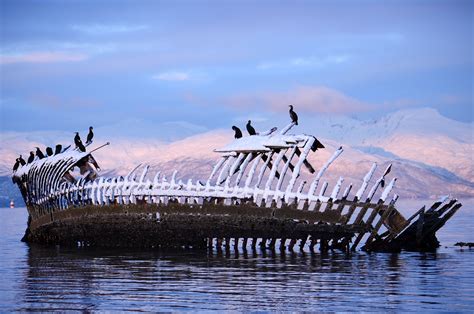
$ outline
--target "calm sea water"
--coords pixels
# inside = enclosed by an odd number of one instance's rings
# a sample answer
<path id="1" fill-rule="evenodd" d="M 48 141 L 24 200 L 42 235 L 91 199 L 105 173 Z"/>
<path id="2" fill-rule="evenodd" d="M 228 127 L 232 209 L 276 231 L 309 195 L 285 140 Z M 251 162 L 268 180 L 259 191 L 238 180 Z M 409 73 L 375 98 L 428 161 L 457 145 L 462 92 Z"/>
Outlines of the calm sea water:
<path id="1" fill-rule="evenodd" d="M 452 245 L 458 241 L 474 241 L 474 203 L 471 199 L 438 235 L 443 246 L 435 253 L 367 254 L 360 251 L 349 256 L 341 253 L 318 254 L 260 251 L 236 252 L 168 251 L 99 250 L 36 246 L 20 243 L 26 224 L 27 217 L 25 208 L 1 209 L 0 232 L 0 312 L 36 310 L 125 311 L 221 310 L 258 311 L 424 311 L 474 312 L 474 249 L 460 249 Z M 414 213 L 422 201 L 400 203 Z"/>

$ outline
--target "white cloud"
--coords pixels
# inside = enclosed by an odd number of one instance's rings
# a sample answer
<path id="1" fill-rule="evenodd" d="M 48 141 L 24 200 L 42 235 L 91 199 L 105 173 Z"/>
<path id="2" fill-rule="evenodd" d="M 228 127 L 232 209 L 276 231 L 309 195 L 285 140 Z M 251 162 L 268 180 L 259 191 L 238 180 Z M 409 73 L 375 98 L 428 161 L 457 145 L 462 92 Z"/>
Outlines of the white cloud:
<path id="1" fill-rule="evenodd" d="M 82 61 L 88 59 L 88 55 L 81 53 L 57 52 L 31 52 L 27 53 L 2 54 L 0 54 L 0 64 L 26 63 L 45 63 L 68 62 L 77 62 Z"/>
<path id="2" fill-rule="evenodd" d="M 125 33 L 134 32 L 150 28 L 146 25 L 117 25 L 95 24 L 91 24 L 89 25 L 72 25 L 71 28 L 77 31 L 89 34 L 98 35 L 117 33 Z"/>
<path id="3" fill-rule="evenodd" d="M 173 72 L 163 72 L 156 75 L 152 76 L 153 79 L 167 81 L 185 81 L 190 80 L 190 76 L 189 73 L 185 72 L 171 71 Z"/>
<path id="4" fill-rule="evenodd" d="M 339 91 L 323 86 L 300 86 L 286 91 L 267 91 L 235 95 L 224 99 L 223 102 L 229 106 L 236 107 L 251 107 L 259 104 L 275 111 L 287 110 L 289 104 L 296 105 L 298 109 L 310 112 L 329 113 L 346 114 L 356 112 L 371 110 L 373 106 L 367 103 L 358 100 L 346 95 Z"/>
<path id="5" fill-rule="evenodd" d="M 350 55 L 329 55 L 323 58 L 314 56 L 306 57 L 296 57 L 294 58 L 275 61 L 263 62 L 257 65 L 257 69 L 261 70 L 265 70 L 277 68 L 285 68 L 308 67 L 322 67 L 330 65 L 335 65 L 345 63 L 350 59 Z"/>

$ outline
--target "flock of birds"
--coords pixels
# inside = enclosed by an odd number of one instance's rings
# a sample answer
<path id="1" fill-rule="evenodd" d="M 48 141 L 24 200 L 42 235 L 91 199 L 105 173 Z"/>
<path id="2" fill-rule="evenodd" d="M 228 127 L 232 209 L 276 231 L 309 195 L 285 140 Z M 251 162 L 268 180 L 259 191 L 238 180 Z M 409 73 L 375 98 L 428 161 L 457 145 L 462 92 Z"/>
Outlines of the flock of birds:
<path id="1" fill-rule="evenodd" d="M 32 163 L 37 156 L 40 160 L 41 159 L 61 153 L 67 150 L 70 146 L 63 149 L 61 144 L 56 145 L 54 150 L 50 147 L 46 148 L 46 155 L 41 151 L 39 147 L 36 147 L 36 152 L 32 151 L 31 152 L 26 162 L 21 155 L 17 158 L 15 163 L 13 167 L 13 171 L 15 171 L 21 166 Z M 86 146 L 92 143 L 92 140 L 94 135 L 93 130 L 93 126 L 89 127 L 89 131 L 85 145 L 83 143 L 78 132 L 75 133 L 74 141 L 76 149 L 82 152 L 86 152 Z M 289 105 L 289 112 L 292 122 L 298 125 L 298 116 L 294 110 L 292 105 Z M 250 136 L 257 135 L 255 128 L 251 124 L 251 120 L 247 120 L 246 129 Z M 234 137 L 237 139 L 243 137 L 242 131 L 236 126 L 231 126 L 235 133 Z"/>
<path id="2" fill-rule="evenodd" d="M 290 117 L 292 121 L 295 125 L 298 125 L 298 116 L 294 110 L 292 105 L 289 105 L 289 111 Z M 257 133 L 255 129 L 251 124 L 251 120 L 248 120 L 247 124 L 246 125 L 247 132 L 248 132 L 250 136 L 257 135 Z M 243 136 L 242 131 L 238 127 L 234 125 L 232 128 L 233 129 L 235 133 L 234 137 L 237 139 L 241 138 Z"/>
<path id="3" fill-rule="evenodd" d="M 56 155 L 63 152 L 70 148 L 70 145 L 63 149 L 62 144 L 57 144 L 54 150 L 50 147 L 46 147 L 46 155 L 41 151 L 39 147 L 36 147 L 36 151 L 31 151 L 26 162 L 21 155 L 17 158 L 15 163 L 13 167 L 13 171 L 15 171 L 21 166 L 32 163 L 37 156 L 40 160 L 41 159 Z M 76 149 L 82 152 L 86 152 L 86 145 L 92 144 L 92 140 L 94 136 L 93 127 L 89 127 L 89 131 L 85 145 L 83 143 L 79 135 L 79 131 L 75 133 L 74 141 Z"/>

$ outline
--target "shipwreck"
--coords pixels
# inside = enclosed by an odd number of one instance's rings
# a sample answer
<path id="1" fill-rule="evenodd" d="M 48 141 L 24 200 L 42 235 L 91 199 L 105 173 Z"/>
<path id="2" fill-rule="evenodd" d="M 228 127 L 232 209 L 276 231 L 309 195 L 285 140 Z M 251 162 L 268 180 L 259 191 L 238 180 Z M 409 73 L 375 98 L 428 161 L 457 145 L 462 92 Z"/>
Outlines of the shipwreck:
<path id="1" fill-rule="evenodd" d="M 302 250 L 334 250 L 353 251 L 359 249 L 370 251 L 431 250 L 440 246 L 435 234 L 456 212 L 462 205 L 456 199 L 445 196 L 431 205 L 414 211 L 412 217 L 406 218 L 396 209 L 398 195 L 394 193 L 397 178 L 390 178 L 392 165 L 378 171 L 376 163 L 370 168 L 359 186 L 345 185 L 342 177 L 330 187 L 323 177 L 332 164 L 343 152 L 343 147 L 336 150 L 320 169 L 314 169 L 307 157 L 325 147 L 313 136 L 304 134 L 294 135 L 289 132 L 296 126 L 293 122 L 280 130 L 275 128 L 267 132 L 235 139 L 225 146 L 214 150 L 220 156 L 207 180 L 178 180 L 176 170 L 168 179 L 159 172 L 150 176 L 148 165 L 139 165 L 124 176 L 106 177 L 99 175 L 99 167 L 93 156 L 94 150 L 87 152 L 72 148 L 21 166 L 11 176 L 20 189 L 29 213 L 28 225 L 23 240 L 27 242 L 80 246 L 158 248 L 162 247 L 225 248 L 245 249 L 250 248 L 294 250 L 295 246 Z M 300 175 L 303 170 L 312 176 L 310 181 L 303 180 Z"/>

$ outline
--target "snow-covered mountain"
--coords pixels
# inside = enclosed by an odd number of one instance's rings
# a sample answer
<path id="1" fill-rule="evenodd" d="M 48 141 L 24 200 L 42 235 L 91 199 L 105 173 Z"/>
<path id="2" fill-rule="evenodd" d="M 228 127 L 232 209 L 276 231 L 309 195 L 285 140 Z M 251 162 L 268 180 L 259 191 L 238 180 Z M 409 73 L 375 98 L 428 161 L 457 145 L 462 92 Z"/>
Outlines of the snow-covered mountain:
<path id="1" fill-rule="evenodd" d="M 310 162 L 316 166 L 322 165 L 332 152 L 342 145 L 346 150 L 331 167 L 326 179 L 330 182 L 335 182 L 339 176 L 343 176 L 346 182 L 358 183 L 374 161 L 383 166 L 391 162 L 395 165 L 391 174 L 397 177 L 397 193 L 410 197 L 433 197 L 449 193 L 461 197 L 474 197 L 474 127 L 472 123 L 468 124 L 447 119 L 434 110 L 425 108 L 399 111 L 377 120 L 365 121 L 343 116 L 337 116 L 300 114 L 300 125 L 290 132 L 313 134 L 326 145 L 326 149 L 320 150 L 311 156 Z M 178 122 L 161 125 L 144 124 L 139 121 L 130 121 L 125 124 L 110 126 L 95 129 L 95 140 L 92 148 L 110 140 L 111 145 L 98 151 L 94 155 L 104 171 L 124 174 L 140 163 L 147 163 L 169 175 L 176 168 L 181 178 L 206 179 L 218 157 L 213 149 L 223 146 L 233 139 L 232 129 L 206 131 L 204 128 L 183 122 Z M 25 155 L 36 146 L 44 147 L 60 142 L 64 144 L 72 142 L 73 132 L 38 132 L 28 133 L 6 132 L 0 134 L 0 175 L 9 175 L 16 156 L 21 152 Z M 287 117 L 276 118 L 271 121 L 256 123 L 257 129 L 263 130 L 276 125 L 281 127 L 287 123 Z M 127 133 L 127 137 L 113 135 Z"/>

